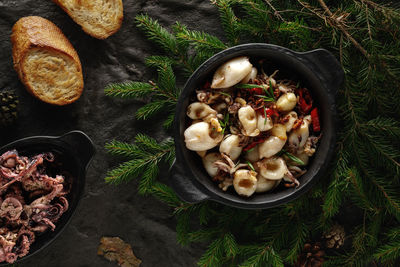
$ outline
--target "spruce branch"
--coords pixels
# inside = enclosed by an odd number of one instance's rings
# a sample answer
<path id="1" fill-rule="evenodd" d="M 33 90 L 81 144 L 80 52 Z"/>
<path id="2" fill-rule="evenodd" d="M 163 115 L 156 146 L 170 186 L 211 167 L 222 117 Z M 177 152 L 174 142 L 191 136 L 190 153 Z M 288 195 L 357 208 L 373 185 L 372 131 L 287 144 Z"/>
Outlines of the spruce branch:
<path id="1" fill-rule="evenodd" d="M 225 253 L 226 257 L 230 258 L 234 258 L 237 254 L 238 252 L 238 248 L 234 235 L 231 233 L 226 233 L 224 236 L 224 241 Z"/>
<path id="2" fill-rule="evenodd" d="M 229 48 L 221 40 L 214 36 L 201 31 L 189 30 L 186 26 L 179 23 L 176 23 L 175 27 L 174 27 L 178 40 L 185 41 L 193 45 L 197 52 L 209 52 L 214 53 L 224 49 Z"/>
<path id="3" fill-rule="evenodd" d="M 168 139 L 158 144 L 155 140 L 144 135 L 139 135 L 135 138 L 136 144 L 132 145 L 114 141 L 106 145 L 106 148 L 112 153 L 127 156 L 131 159 L 121 164 L 116 168 L 108 172 L 105 179 L 107 183 L 118 184 L 128 181 L 139 176 L 140 174 L 145 173 L 145 174 L 142 178 L 142 182 L 141 192 L 145 192 L 147 189 L 151 189 L 151 186 L 158 172 L 155 166 L 156 166 L 161 162 L 171 163 L 174 156 L 174 146 L 172 140 Z"/>
<path id="4" fill-rule="evenodd" d="M 108 85 L 105 89 L 105 94 L 108 96 L 118 97 L 123 98 L 141 98 L 150 95 L 154 90 L 155 89 L 152 84 L 148 83 L 138 82 L 126 82 L 124 83 L 115 83 Z"/>
<path id="5" fill-rule="evenodd" d="M 327 6 L 325 2 L 322 0 L 318 0 L 318 1 L 323 9 L 328 15 L 329 16 L 326 16 L 318 11 L 314 8 L 311 7 L 311 5 L 300 0 L 297 1 L 304 7 L 310 10 L 311 12 L 315 14 L 333 27 L 337 27 L 346 37 L 349 41 L 351 41 L 356 48 L 368 59 L 370 56 L 369 54 L 363 46 L 348 32 L 343 24 L 340 20 L 340 19 L 334 16 L 334 15 Z"/>
<path id="6" fill-rule="evenodd" d="M 349 171 L 348 163 L 349 155 L 346 151 L 345 152 L 342 145 L 336 163 L 336 167 L 332 175 L 332 179 L 327 190 L 323 204 L 322 208 L 323 212 L 324 219 L 331 218 L 339 212 L 340 206 L 344 197 L 344 193 L 348 186 L 348 181 L 344 178 L 346 178 Z"/>
<path id="7" fill-rule="evenodd" d="M 136 118 L 140 119 L 145 120 L 150 117 L 153 116 L 158 113 L 166 107 L 169 106 L 171 111 L 172 111 L 175 103 L 169 100 L 155 100 L 138 109 L 135 115 Z"/>
<path id="8" fill-rule="evenodd" d="M 300 253 L 309 234 L 309 229 L 307 225 L 299 220 L 298 220 L 294 223 L 293 228 L 294 226 L 294 232 L 293 230 L 294 235 L 291 236 L 292 240 L 291 239 L 290 246 L 291 248 L 286 258 L 286 261 L 292 263 L 292 264 L 297 260 L 299 253 Z"/>
<path id="9" fill-rule="evenodd" d="M 176 207 L 182 205 L 182 203 L 176 195 L 174 191 L 168 186 L 164 184 L 157 182 L 155 182 L 152 186 L 150 190 L 148 192 L 164 203 L 172 207 Z"/>
<path id="10" fill-rule="evenodd" d="M 253 254 L 246 261 L 241 264 L 240 263 L 240 267 L 257 267 L 270 266 L 283 267 L 284 265 L 282 260 L 280 256 L 276 253 L 272 247 L 268 245 L 264 246 L 257 246 L 253 245 L 253 246 L 242 247 L 241 249 L 243 254 Z"/>
<path id="11" fill-rule="evenodd" d="M 135 19 L 139 28 L 143 30 L 148 38 L 156 43 L 168 53 L 178 54 L 180 53 L 178 44 L 174 36 L 170 33 L 163 27 L 159 23 L 158 21 L 151 18 L 148 15 L 142 14 L 137 15 Z"/>
<path id="12" fill-rule="evenodd" d="M 198 266 L 203 267 L 208 267 L 221 266 L 221 259 L 223 254 L 224 248 L 223 249 L 224 243 L 224 239 L 222 238 L 216 238 L 208 247 L 208 248 L 198 262 Z"/>
<path id="13" fill-rule="evenodd" d="M 374 254 L 374 258 L 382 262 L 392 262 L 400 258 L 400 239 L 395 239 L 390 241 L 384 245 L 378 248 L 376 252 Z"/>
<path id="14" fill-rule="evenodd" d="M 212 0 L 211 2 L 218 7 L 219 12 L 220 14 L 221 22 L 228 39 L 229 40 L 231 45 L 235 45 L 238 44 L 239 40 L 239 36 L 238 21 L 239 20 L 236 16 L 231 6 L 235 1 L 231 0 Z"/>
<path id="15" fill-rule="evenodd" d="M 397 249 L 400 233 L 396 225 L 400 220 L 399 168 L 400 150 L 398 143 L 400 132 L 399 116 L 400 106 L 396 104 L 400 96 L 399 84 L 400 70 L 400 34 L 398 27 L 400 16 L 398 10 L 371 0 L 348 0 L 340 2 L 318 0 L 314 1 L 226 0 L 211 1 L 218 8 L 229 45 L 224 44 L 219 38 L 202 31 L 194 31 L 177 22 L 170 31 L 145 14 L 137 17 L 138 24 L 148 37 L 165 50 L 163 55 L 149 57 L 146 61 L 149 67 L 156 68 L 158 75 L 156 82 L 111 86 L 105 93 L 111 96 L 147 98 L 159 103 L 139 109 L 139 117 L 147 119 L 158 111 L 169 111 L 166 127 L 172 125 L 174 104 L 180 93 L 176 87 L 174 70 L 189 75 L 207 58 L 230 45 L 251 41 L 258 41 L 279 44 L 298 51 L 321 47 L 328 49 L 338 56 L 346 75 L 346 82 L 338 95 L 338 107 L 342 124 L 338 142 L 336 159 L 333 163 L 332 172 L 319 182 L 313 193 L 266 213 L 232 209 L 213 203 L 190 204 L 181 202 L 169 187 L 157 181 L 161 162 L 171 163 L 173 156 L 173 144 L 159 162 L 151 157 L 165 150 L 159 148 L 157 142 L 144 136 L 138 136 L 134 144 L 113 141 L 106 145 L 111 154 L 124 157 L 128 160 L 114 174 L 122 180 L 142 176 L 138 189 L 143 193 L 150 193 L 173 208 L 177 221 L 178 242 L 182 244 L 193 242 L 209 242 L 209 247 L 199 262 L 200 266 L 280 266 L 295 261 L 305 240 L 321 235 L 321 230 L 328 229 L 337 216 L 341 216 L 342 207 L 355 204 L 364 214 L 350 230 L 351 248 L 334 256 L 328 256 L 326 266 L 365 266 L 371 262 L 390 263 L 399 258 Z"/>
<path id="16" fill-rule="evenodd" d="M 283 22 L 287 23 L 286 22 L 286 20 L 280 15 L 280 11 L 279 13 L 278 11 L 272 4 L 270 0 L 264 0 L 269 7 L 275 12 L 273 13 L 275 17 L 276 17 Z"/>
<path id="17" fill-rule="evenodd" d="M 135 145 L 123 142 L 117 141 L 118 140 L 114 140 L 109 143 L 106 144 L 105 147 L 111 155 L 115 155 L 129 157 L 134 157 L 138 156 L 138 152 L 142 152 L 137 150 Z"/>

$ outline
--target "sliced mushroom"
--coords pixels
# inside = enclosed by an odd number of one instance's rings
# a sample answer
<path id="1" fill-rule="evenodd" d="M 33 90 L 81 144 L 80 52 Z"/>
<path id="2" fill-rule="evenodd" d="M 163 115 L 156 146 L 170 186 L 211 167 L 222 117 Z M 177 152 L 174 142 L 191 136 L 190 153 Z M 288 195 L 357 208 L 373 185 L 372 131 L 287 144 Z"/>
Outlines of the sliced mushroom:
<path id="1" fill-rule="evenodd" d="M 272 180 L 279 180 L 283 178 L 284 176 L 288 171 L 288 169 L 285 162 L 282 158 L 278 157 L 273 157 L 271 158 L 261 160 L 263 161 L 258 162 L 258 165 L 260 169 L 260 173 L 264 178 Z"/>
<path id="2" fill-rule="evenodd" d="M 226 62 L 219 67 L 214 74 L 211 86 L 211 88 L 227 88 L 232 86 L 238 83 L 246 77 L 252 70 L 252 65 L 249 60 L 249 58 L 245 56 L 234 58 Z"/>
<path id="3" fill-rule="evenodd" d="M 240 140 L 239 136 L 237 135 L 227 135 L 223 140 L 220 145 L 219 150 L 221 153 L 225 153 L 227 155 L 234 161 L 238 159 L 242 151 L 242 147 L 239 146 Z"/>
<path id="4" fill-rule="evenodd" d="M 223 135 L 221 132 L 217 132 L 216 129 L 212 130 L 209 123 L 204 122 L 200 122 L 192 125 L 187 128 L 184 133 L 186 146 L 190 150 L 197 151 L 201 151 L 208 150 L 218 145 L 222 141 Z"/>
<path id="5" fill-rule="evenodd" d="M 216 176 L 218 171 L 218 167 L 214 164 L 216 161 L 221 160 L 223 159 L 220 153 L 215 152 L 207 154 L 203 159 L 202 158 L 203 164 L 208 174 L 212 177 Z"/>
<path id="6" fill-rule="evenodd" d="M 253 171 L 242 169 L 235 171 L 233 182 L 234 188 L 237 193 L 242 196 L 246 196 L 248 197 L 252 195 L 256 190 L 257 186 L 257 179 L 256 177 L 257 173 Z"/>
<path id="7" fill-rule="evenodd" d="M 197 102 L 193 102 L 195 103 L 190 104 L 187 109 L 187 114 L 190 118 L 194 120 L 197 119 L 202 119 L 212 114 L 216 116 L 217 112 L 208 105 L 204 103 Z"/>
<path id="8" fill-rule="evenodd" d="M 293 130 L 289 136 L 289 140 L 288 140 L 290 147 L 297 149 L 303 148 L 309 136 L 309 128 L 311 121 L 311 116 L 309 115 L 304 117 L 301 126 L 295 130 Z"/>
<path id="9" fill-rule="evenodd" d="M 257 68 L 253 67 L 252 68 L 249 74 L 243 78 L 244 79 L 240 81 L 240 83 L 245 84 L 247 84 L 251 79 L 253 82 L 256 77 L 258 72 Z"/>
<path id="10" fill-rule="evenodd" d="M 257 127 L 259 130 L 261 132 L 270 130 L 273 126 L 273 122 L 271 118 L 268 116 L 267 116 L 264 118 L 260 113 L 257 117 Z"/>
<path id="11" fill-rule="evenodd" d="M 243 128 L 243 134 L 247 136 L 257 136 L 260 132 L 258 128 L 257 130 L 257 119 L 256 114 L 254 110 L 251 106 L 247 105 L 245 106 L 240 108 L 238 112 L 238 117 L 241 124 Z"/>
<path id="12" fill-rule="evenodd" d="M 293 93 L 286 93 L 279 97 L 279 98 L 276 103 L 277 109 L 282 112 L 288 112 L 292 110 L 293 110 L 297 103 L 297 98 L 295 94 Z"/>
<path id="13" fill-rule="evenodd" d="M 298 118 L 298 116 L 296 112 L 295 111 L 291 111 L 283 118 L 284 124 L 286 128 L 286 132 L 290 132 L 292 129 L 295 122 Z"/>

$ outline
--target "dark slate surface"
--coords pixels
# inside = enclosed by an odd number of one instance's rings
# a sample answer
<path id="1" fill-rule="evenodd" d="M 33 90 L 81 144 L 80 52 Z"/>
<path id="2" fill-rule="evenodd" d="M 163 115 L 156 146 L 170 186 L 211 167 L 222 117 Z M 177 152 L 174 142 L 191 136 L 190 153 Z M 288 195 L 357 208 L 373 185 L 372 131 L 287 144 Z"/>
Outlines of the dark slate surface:
<path id="1" fill-rule="evenodd" d="M 202 30 L 221 35 L 216 10 L 208 1 L 192 0 L 193 1 L 167 0 L 160 1 L 124 0 L 124 21 L 121 30 L 115 35 L 104 41 L 95 39 L 87 35 L 59 8 L 49 0 L 45 1 L 29 0 L 0 0 L 0 90 L 4 88 L 14 89 L 20 97 L 20 118 L 16 126 L 0 131 L 0 145 L 23 137 L 35 135 L 60 135 L 74 129 L 82 130 L 90 136 L 96 145 L 97 153 L 87 173 L 86 191 L 70 224 L 54 243 L 32 258 L 22 262 L 19 266 L 117 266 L 96 255 L 97 247 L 102 236 L 118 236 L 131 244 L 136 255 L 143 261 L 142 266 L 193 266 L 203 250 L 196 246 L 182 247 L 176 243 L 175 221 L 169 208 L 151 197 L 144 197 L 136 194 L 136 182 L 117 187 L 104 184 L 104 178 L 107 170 L 119 163 L 118 159 L 108 156 L 103 148 L 105 143 L 113 138 L 124 141 L 130 141 L 138 133 L 148 133 L 160 140 L 165 137 L 161 127 L 149 122 L 135 121 L 134 114 L 142 102 L 117 100 L 105 96 L 103 89 L 108 83 L 127 80 L 147 80 L 151 78 L 151 73 L 144 65 L 144 57 L 160 52 L 156 46 L 152 45 L 134 25 L 134 18 L 138 13 L 146 12 L 166 26 L 170 26 L 176 21 L 182 22 L 194 29 Z M 68 107 L 54 107 L 40 102 L 29 95 L 25 90 L 12 67 L 10 35 L 12 26 L 19 18 L 27 15 L 40 15 L 54 22 L 68 37 L 80 56 L 84 71 L 85 89 L 81 99 Z"/>

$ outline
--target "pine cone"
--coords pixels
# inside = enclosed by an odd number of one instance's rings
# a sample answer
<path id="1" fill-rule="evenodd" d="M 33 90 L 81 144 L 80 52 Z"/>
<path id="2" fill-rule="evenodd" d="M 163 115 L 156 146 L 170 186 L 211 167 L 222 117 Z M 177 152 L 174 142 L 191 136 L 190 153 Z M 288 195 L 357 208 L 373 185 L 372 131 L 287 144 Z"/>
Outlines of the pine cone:
<path id="1" fill-rule="evenodd" d="M 344 243 L 346 236 L 343 226 L 339 225 L 340 224 L 335 224 L 328 233 L 324 234 L 325 242 L 326 247 L 331 249 L 333 248 L 337 249 L 341 247 Z"/>
<path id="2" fill-rule="evenodd" d="M 294 267 L 321 267 L 324 260 L 324 257 L 325 253 L 321 248 L 321 243 L 317 242 L 313 245 L 312 246 L 309 242 L 305 244 L 302 252 L 299 256 L 296 263 L 295 262 Z"/>
<path id="3" fill-rule="evenodd" d="M 4 91 L 5 92 L 0 92 L 0 126 L 6 126 L 11 124 L 17 119 L 18 115 L 18 114 L 17 110 L 19 101 L 17 96 L 13 93 L 12 92 Z"/>

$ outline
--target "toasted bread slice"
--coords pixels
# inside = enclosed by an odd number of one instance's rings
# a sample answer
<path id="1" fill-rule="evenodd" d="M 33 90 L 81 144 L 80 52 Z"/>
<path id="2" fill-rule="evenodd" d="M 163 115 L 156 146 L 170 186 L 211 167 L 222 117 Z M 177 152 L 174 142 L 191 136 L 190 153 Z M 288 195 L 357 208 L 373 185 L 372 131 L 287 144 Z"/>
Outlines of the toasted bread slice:
<path id="1" fill-rule="evenodd" d="M 11 38 L 13 46 L 13 57 L 14 67 L 23 83 L 31 94 L 45 102 L 56 105 L 64 105 L 69 104 L 77 100 L 82 93 L 84 84 L 81 64 L 77 53 L 69 41 L 57 26 L 48 20 L 41 17 L 33 16 L 28 17 L 24 17 L 17 21 L 13 27 Z"/>
<path id="2" fill-rule="evenodd" d="M 104 39 L 118 31 L 121 26 L 123 18 L 123 7 L 122 0 L 52 0 L 58 5 L 78 24 L 80 25 L 85 32 L 94 37 L 100 39 Z"/>

